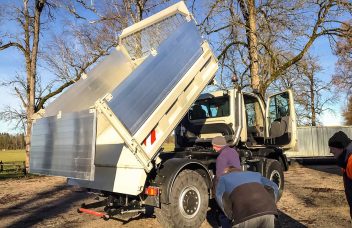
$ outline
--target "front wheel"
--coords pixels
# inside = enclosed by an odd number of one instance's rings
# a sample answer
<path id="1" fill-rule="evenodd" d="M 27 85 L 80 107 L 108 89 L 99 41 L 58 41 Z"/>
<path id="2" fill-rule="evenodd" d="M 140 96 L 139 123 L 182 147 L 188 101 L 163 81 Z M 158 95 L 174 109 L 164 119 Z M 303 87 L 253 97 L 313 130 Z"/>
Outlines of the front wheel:
<path id="1" fill-rule="evenodd" d="M 266 166 L 266 178 L 267 178 L 277 184 L 279 188 L 278 201 L 281 197 L 284 189 L 284 177 L 283 168 L 280 162 L 276 160 L 272 159 L 267 159 Z"/>
<path id="2" fill-rule="evenodd" d="M 162 225 L 164 227 L 200 227 L 204 220 L 205 220 L 208 207 L 208 189 L 204 178 L 200 174 L 195 171 L 191 170 L 183 170 L 177 177 L 173 185 L 170 195 L 170 204 L 161 204 L 161 208 L 156 208 L 155 212 L 158 220 Z"/>

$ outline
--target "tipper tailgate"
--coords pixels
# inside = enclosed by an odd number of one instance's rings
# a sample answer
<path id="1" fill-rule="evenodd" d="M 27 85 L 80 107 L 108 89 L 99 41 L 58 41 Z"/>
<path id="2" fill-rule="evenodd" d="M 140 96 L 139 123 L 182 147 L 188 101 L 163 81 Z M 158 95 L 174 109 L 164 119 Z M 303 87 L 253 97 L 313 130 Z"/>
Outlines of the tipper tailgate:
<path id="1" fill-rule="evenodd" d="M 95 149 L 96 116 L 94 111 L 92 112 L 86 109 L 86 111 L 64 114 L 61 116 L 55 116 L 47 117 L 37 120 L 33 125 L 33 129 L 31 147 L 30 172 L 32 173 L 59 176 L 63 176 L 88 180 L 92 180 L 94 176 L 93 158 Z"/>

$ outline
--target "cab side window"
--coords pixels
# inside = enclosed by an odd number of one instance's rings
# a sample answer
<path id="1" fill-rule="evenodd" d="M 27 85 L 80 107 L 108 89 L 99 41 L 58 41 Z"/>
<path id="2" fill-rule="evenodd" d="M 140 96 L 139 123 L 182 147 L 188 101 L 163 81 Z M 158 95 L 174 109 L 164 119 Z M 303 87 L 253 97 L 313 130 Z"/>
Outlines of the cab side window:
<path id="1" fill-rule="evenodd" d="M 269 109 L 269 115 L 270 123 L 271 123 L 282 118 L 282 117 L 289 116 L 290 109 L 289 104 L 289 94 L 287 93 L 283 93 L 277 95 L 270 100 Z"/>
<path id="2" fill-rule="evenodd" d="M 245 98 L 245 107 L 247 122 L 247 127 L 263 127 L 264 125 L 264 118 L 263 113 L 260 107 L 261 107 L 258 100 L 255 97 L 247 96 Z"/>
<path id="3" fill-rule="evenodd" d="M 190 115 L 190 119 L 203 119 L 207 117 L 209 115 L 207 111 L 207 107 L 203 105 L 198 104 L 194 104 L 191 110 Z"/>

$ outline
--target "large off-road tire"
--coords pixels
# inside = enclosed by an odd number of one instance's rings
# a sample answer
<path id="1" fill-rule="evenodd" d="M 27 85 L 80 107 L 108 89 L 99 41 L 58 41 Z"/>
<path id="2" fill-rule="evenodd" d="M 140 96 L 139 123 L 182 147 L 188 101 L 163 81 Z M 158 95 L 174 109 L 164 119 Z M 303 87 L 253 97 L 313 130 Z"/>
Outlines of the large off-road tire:
<path id="1" fill-rule="evenodd" d="M 158 221 L 164 227 L 200 227 L 204 220 L 205 220 L 208 207 L 208 202 L 209 198 L 208 194 L 208 190 L 205 179 L 201 175 L 195 171 L 191 170 L 183 170 L 177 177 L 174 183 L 170 193 L 170 204 L 161 204 L 161 208 L 155 208 L 155 213 Z"/>
<path id="2" fill-rule="evenodd" d="M 277 184 L 279 188 L 278 200 L 278 202 L 281 197 L 284 189 L 284 177 L 283 168 L 280 162 L 276 160 L 272 159 L 267 159 L 266 166 L 266 177 Z"/>

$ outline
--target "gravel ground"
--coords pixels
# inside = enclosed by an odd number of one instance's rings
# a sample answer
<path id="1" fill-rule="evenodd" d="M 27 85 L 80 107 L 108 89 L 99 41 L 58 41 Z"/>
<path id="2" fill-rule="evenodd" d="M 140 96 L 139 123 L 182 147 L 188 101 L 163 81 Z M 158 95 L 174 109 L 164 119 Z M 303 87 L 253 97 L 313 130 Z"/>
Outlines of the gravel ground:
<path id="1" fill-rule="evenodd" d="M 111 227 L 161 227 L 154 216 L 148 217 L 141 215 L 136 215 L 133 217 L 124 217 L 116 219 L 111 219 L 107 221 L 90 215 L 82 214 L 77 214 L 77 209 L 83 202 L 87 203 L 94 202 L 94 196 L 85 192 L 80 192 L 76 189 L 72 187 L 66 186 L 66 179 L 57 177 L 33 177 L 35 178 L 17 179 L 9 179 L 0 181 L 0 215 L 1 227 Z M 347 202 L 346 203 L 343 187 L 342 178 L 338 168 L 333 166 L 325 165 L 318 165 L 302 166 L 297 163 L 291 166 L 289 171 L 285 173 L 285 190 L 283 196 L 278 204 L 280 215 L 276 225 L 278 227 L 352 227 L 350 221 Z M 216 227 L 216 223 L 212 212 L 209 208 L 207 219 L 202 225 L 201 228 L 212 227 Z"/>

